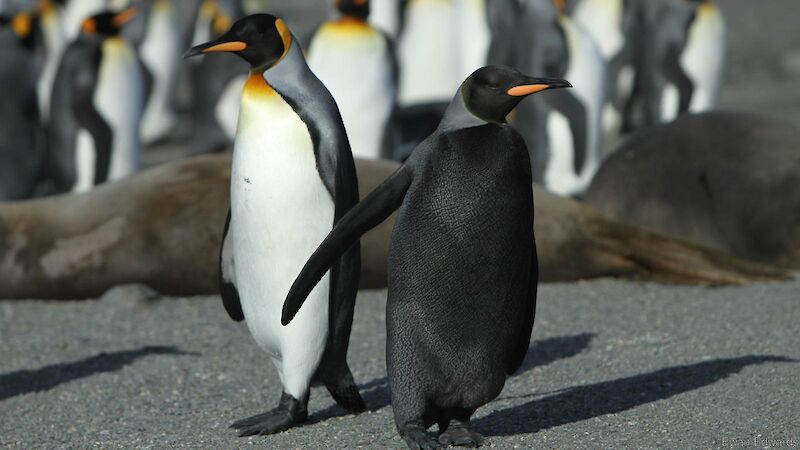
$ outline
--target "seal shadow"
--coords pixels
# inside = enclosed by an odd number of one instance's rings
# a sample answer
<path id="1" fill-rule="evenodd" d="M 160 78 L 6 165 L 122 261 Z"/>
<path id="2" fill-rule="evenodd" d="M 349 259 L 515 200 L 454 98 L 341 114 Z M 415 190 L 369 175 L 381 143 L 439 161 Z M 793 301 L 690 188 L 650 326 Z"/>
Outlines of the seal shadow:
<path id="1" fill-rule="evenodd" d="M 151 355 L 195 355 L 191 353 L 186 353 L 174 347 L 156 346 L 148 346 L 133 350 L 128 350 L 109 353 L 101 353 L 95 356 L 72 362 L 49 365 L 36 370 L 20 370 L 0 375 L 0 401 L 20 395 L 36 392 L 48 391 L 62 384 L 101 373 L 113 372 L 133 363 L 138 359 Z"/>
<path id="2" fill-rule="evenodd" d="M 489 436 L 505 436 L 532 433 L 609 414 L 613 414 L 704 387 L 734 375 L 746 367 L 758 364 L 799 361 L 780 356 L 757 356 L 751 355 L 737 358 L 718 359 L 687 365 L 668 367 L 644 374 L 582 386 L 571 387 L 544 398 L 538 399 L 502 410 L 497 410 L 473 422 L 477 430 Z"/>
<path id="3" fill-rule="evenodd" d="M 588 348 L 595 334 L 591 333 L 583 333 L 576 335 L 550 338 L 534 341 L 527 353 L 524 362 L 514 376 L 518 376 L 534 368 L 550 364 L 560 359 L 565 359 L 576 355 Z M 369 411 L 376 411 L 391 404 L 391 398 L 388 377 L 384 376 L 359 385 L 358 387 L 367 406 Z M 314 424 L 338 416 L 346 414 L 344 410 L 334 403 L 333 405 L 310 416 L 307 424 Z"/>

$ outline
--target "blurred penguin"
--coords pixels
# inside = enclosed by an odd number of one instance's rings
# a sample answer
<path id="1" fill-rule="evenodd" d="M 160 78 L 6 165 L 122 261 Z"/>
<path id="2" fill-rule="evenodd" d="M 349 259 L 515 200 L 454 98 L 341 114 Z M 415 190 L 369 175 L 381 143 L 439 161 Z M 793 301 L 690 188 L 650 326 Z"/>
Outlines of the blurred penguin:
<path id="1" fill-rule="evenodd" d="M 103 12 L 85 20 L 81 27 L 81 34 L 69 46 L 65 52 L 58 70 L 52 95 L 49 134 L 49 169 L 57 191 L 86 191 L 103 182 L 122 178 L 138 170 L 140 153 L 139 131 L 147 92 L 143 67 L 132 45 L 119 35 L 122 27 L 136 15 L 137 10 L 132 8 L 119 13 Z"/>
<path id="2" fill-rule="evenodd" d="M 176 82 L 184 45 L 182 27 L 172 0 L 149 0 L 146 30 L 139 48 L 139 54 L 152 79 L 152 91 L 147 103 L 141 129 L 142 142 L 147 145 L 157 142 L 169 137 L 177 122 L 177 116 L 174 105 Z"/>
<path id="3" fill-rule="evenodd" d="M 395 107 L 397 88 L 397 68 L 392 41 L 387 35 L 367 23 L 370 10 L 370 0 L 334 0 L 341 17 L 321 25 L 312 38 L 308 53 L 308 65 L 330 91 L 339 107 L 354 157 L 369 159 L 391 158 L 394 150 L 390 129 L 391 117 Z"/>
<path id="4" fill-rule="evenodd" d="M 43 36 L 44 56 L 43 66 L 40 73 L 37 86 L 40 113 L 43 121 L 47 122 L 49 115 L 50 97 L 57 69 L 66 46 L 66 35 L 63 20 L 63 1 L 49 0 L 40 0 L 38 6 L 38 23 Z"/>
<path id="5" fill-rule="evenodd" d="M 562 195 L 580 195 L 588 186 L 600 163 L 602 110 L 605 102 L 606 64 L 591 36 L 562 12 L 563 3 L 550 0 L 522 0 L 518 26 L 522 33 L 516 37 L 522 42 L 517 48 L 516 65 L 524 72 L 554 78 L 570 79 L 574 87 L 570 90 L 556 91 L 541 96 L 543 102 L 525 102 L 518 107 L 515 122 L 530 148 L 534 180 L 543 184 L 552 192 Z"/>
<path id="6" fill-rule="evenodd" d="M 23 11 L 12 16 L 3 11 L 0 15 L 0 84 L 4 97 L 0 103 L 0 201 L 27 199 L 32 196 L 40 176 L 42 163 L 41 140 L 36 85 L 36 67 L 33 16 L 29 13 Z"/>
<path id="7" fill-rule="evenodd" d="M 491 39 L 491 32 L 489 27 L 487 5 L 491 0 L 455 0 L 455 6 L 456 41 L 459 45 L 458 51 L 459 55 L 460 72 L 458 76 L 459 80 L 465 79 L 477 69 L 486 65 Z"/>
<path id="8" fill-rule="evenodd" d="M 591 35 L 607 64 L 606 104 L 603 111 L 604 142 L 611 145 L 618 140 L 622 130 L 626 106 L 633 94 L 636 62 L 639 51 L 642 32 L 640 16 L 638 9 L 639 0 L 579 0 L 571 17 Z"/>
<path id="9" fill-rule="evenodd" d="M 190 145 L 190 153 L 201 154 L 222 151 L 230 147 L 236 134 L 237 122 L 241 96 L 247 77 L 247 64 L 239 58 L 230 54 L 223 53 L 213 58 L 202 57 L 188 60 L 192 67 L 193 130 Z M 196 45 L 216 39 L 229 30 L 234 21 L 243 16 L 242 2 L 238 0 L 204 0 L 198 12 L 191 44 Z"/>
<path id="10" fill-rule="evenodd" d="M 401 22 L 400 18 L 402 9 L 402 5 L 401 0 L 370 0 L 370 10 L 369 23 L 376 28 L 381 30 L 394 39 L 398 37 L 400 32 Z"/>
<path id="11" fill-rule="evenodd" d="M 651 15 L 650 34 L 653 38 L 649 42 L 648 52 L 657 53 L 663 72 L 663 91 L 660 103 L 661 115 L 661 122 L 670 122 L 680 114 L 687 112 L 697 113 L 710 110 L 717 104 L 724 67 L 726 48 L 726 29 L 724 19 L 720 11 L 711 0 L 665 0 L 661 14 Z M 660 81 L 655 81 L 656 88 L 662 87 Z M 650 92 L 654 96 L 659 96 L 658 92 Z"/>

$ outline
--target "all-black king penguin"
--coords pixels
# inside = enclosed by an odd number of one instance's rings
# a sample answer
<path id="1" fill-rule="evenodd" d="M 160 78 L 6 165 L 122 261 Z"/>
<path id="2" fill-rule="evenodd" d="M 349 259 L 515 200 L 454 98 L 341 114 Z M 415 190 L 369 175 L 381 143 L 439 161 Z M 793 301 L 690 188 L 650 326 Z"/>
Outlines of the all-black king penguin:
<path id="1" fill-rule="evenodd" d="M 360 236 L 400 208 L 391 239 L 388 272 L 387 335 L 387 364 L 394 414 L 399 433 L 411 448 L 434 448 L 443 445 L 479 445 L 483 438 L 470 429 L 470 418 L 476 409 L 498 396 L 508 376 L 518 370 L 528 349 L 533 324 L 538 277 L 538 267 L 533 230 L 534 211 L 529 153 L 522 138 L 504 119 L 525 96 L 547 89 L 571 86 L 563 80 L 530 78 L 508 67 L 488 66 L 477 70 L 461 85 L 436 132 L 420 144 L 401 168 L 348 213 L 337 224 L 304 267 L 285 301 L 282 323 L 290 323 L 306 297 L 327 270 Z M 440 430 L 439 443 L 428 436 L 426 429 L 437 422 Z"/>
<path id="2" fill-rule="evenodd" d="M 139 130 L 148 88 L 144 76 L 144 69 L 132 45 L 119 35 L 123 26 L 137 14 L 137 10 L 132 8 L 119 13 L 104 12 L 84 20 L 79 36 L 68 47 L 61 60 L 51 95 L 50 122 L 48 131 L 50 172 L 57 191 L 85 191 L 104 181 L 120 179 L 137 171 L 139 167 L 140 151 Z"/>
<path id="3" fill-rule="evenodd" d="M 292 282 L 306 260 L 338 221 L 358 200 L 355 167 L 343 124 L 333 97 L 307 66 L 300 45 L 282 20 L 268 14 L 257 14 L 238 20 L 229 31 L 214 41 L 193 47 L 185 56 L 214 52 L 232 52 L 246 60 L 252 67 L 242 95 L 231 173 L 231 207 L 220 253 L 221 288 L 224 305 L 233 320 L 245 320 L 255 340 L 271 357 L 280 374 L 284 390 L 279 405 L 270 412 L 234 423 L 241 435 L 268 434 L 284 430 L 306 419 L 310 384 L 319 382 L 325 385 L 338 404 L 355 413 L 365 408 L 353 380 L 346 358 L 360 267 L 359 244 L 353 243 L 331 266 L 291 326 L 283 327 L 280 322 L 283 302 Z"/>

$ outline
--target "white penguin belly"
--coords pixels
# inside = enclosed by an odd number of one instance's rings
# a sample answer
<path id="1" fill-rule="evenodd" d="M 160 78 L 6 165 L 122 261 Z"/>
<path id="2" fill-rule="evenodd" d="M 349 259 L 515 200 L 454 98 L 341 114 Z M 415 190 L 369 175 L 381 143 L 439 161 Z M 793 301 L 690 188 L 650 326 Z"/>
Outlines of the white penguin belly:
<path id="1" fill-rule="evenodd" d="M 77 134 L 76 141 L 75 165 L 76 169 L 76 181 L 72 189 L 73 193 L 88 192 L 93 188 L 96 169 L 96 154 L 94 141 L 90 133 L 84 129 L 80 129 Z"/>
<path id="2" fill-rule="evenodd" d="M 400 11 L 399 0 L 372 0 L 370 3 L 370 10 L 369 21 L 372 25 L 388 34 L 389 36 L 396 37 L 399 30 L 399 17 Z"/>
<path id="3" fill-rule="evenodd" d="M 369 159 L 378 159 L 382 157 L 383 137 L 393 106 L 395 87 L 392 79 L 390 59 L 386 41 L 380 33 L 369 27 L 361 33 L 343 33 L 334 26 L 322 27 L 310 46 L 308 60 L 309 66 L 330 91 L 337 103 L 344 123 L 354 156 Z"/>
<path id="4" fill-rule="evenodd" d="M 573 14 L 574 20 L 588 32 L 606 60 L 609 61 L 617 55 L 623 47 L 624 41 L 622 26 L 623 16 L 623 0 L 582 0 L 577 5 Z"/>
<path id="5" fill-rule="evenodd" d="M 312 292 L 294 320 L 287 326 L 282 326 L 280 320 L 283 304 L 291 285 L 309 257 L 330 231 L 333 225 L 335 206 L 319 175 L 312 143 L 307 127 L 282 98 L 273 91 L 253 93 L 248 81 L 242 101 L 233 158 L 231 178 L 231 198 L 235 277 L 247 325 L 256 342 L 271 355 L 279 370 L 286 392 L 299 398 L 304 392 L 324 352 L 328 331 L 329 274 L 325 275 Z"/>
<path id="6" fill-rule="evenodd" d="M 605 101 L 605 81 L 606 67 L 603 57 L 587 32 L 566 18 L 562 18 L 561 23 L 565 33 L 570 52 L 570 63 L 566 78 L 575 86 L 569 91 L 583 104 L 586 114 L 586 137 L 585 158 L 580 173 L 575 172 L 573 163 L 576 153 L 575 144 L 568 120 L 563 116 L 554 112 L 549 115 L 548 126 L 550 157 L 545 174 L 545 183 L 549 190 L 562 195 L 573 195 L 581 193 L 587 188 L 599 166 L 603 109 Z"/>
<path id="7" fill-rule="evenodd" d="M 141 128 L 142 139 L 145 143 L 149 143 L 168 135 L 178 121 L 172 104 L 174 87 L 182 49 L 181 27 L 173 7 L 168 0 L 157 0 L 153 7 L 153 11 L 150 17 L 146 34 L 147 38 L 142 45 L 141 50 L 142 60 L 153 76 L 152 92 L 148 100 Z"/>
<path id="8" fill-rule="evenodd" d="M 65 45 L 65 39 L 59 14 L 53 5 L 54 9 L 45 13 L 42 17 L 42 29 L 46 46 L 46 59 L 37 86 L 40 113 L 43 123 L 49 119 L 50 101 L 52 89 L 57 71 Z"/>
<path id="9" fill-rule="evenodd" d="M 110 181 L 121 179 L 138 171 L 140 158 L 140 149 L 139 130 L 144 107 L 143 102 L 144 89 L 141 68 L 132 47 L 123 38 L 109 38 L 104 42 L 102 60 L 98 75 L 98 83 L 94 97 L 94 103 L 100 114 L 110 126 L 112 133 L 112 150 L 109 177 Z"/>
<path id="10" fill-rule="evenodd" d="M 455 41 L 454 8 L 452 0 L 412 0 L 407 7 L 405 28 L 399 39 L 398 48 L 398 59 L 403 70 L 400 71 L 399 102 L 401 106 L 439 102 L 449 102 L 462 81 L 459 77 L 458 43 Z"/>

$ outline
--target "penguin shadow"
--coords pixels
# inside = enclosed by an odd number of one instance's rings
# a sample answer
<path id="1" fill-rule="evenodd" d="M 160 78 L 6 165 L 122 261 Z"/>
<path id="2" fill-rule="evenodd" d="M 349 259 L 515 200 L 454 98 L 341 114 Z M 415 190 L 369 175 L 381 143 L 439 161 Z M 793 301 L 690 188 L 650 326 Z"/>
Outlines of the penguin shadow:
<path id="1" fill-rule="evenodd" d="M 184 352 L 174 347 L 154 346 L 149 346 L 134 350 L 128 350 L 109 353 L 101 353 L 95 356 L 72 362 L 49 365 L 36 370 L 20 370 L 0 375 L 0 401 L 20 395 L 36 392 L 48 391 L 62 384 L 97 374 L 117 371 L 143 357 L 153 355 L 196 355 L 198 354 Z"/>
<path id="2" fill-rule="evenodd" d="M 522 365 L 514 376 L 518 376 L 534 368 L 550 364 L 560 359 L 565 359 L 576 355 L 588 348 L 595 335 L 590 332 L 576 335 L 550 338 L 535 341 L 530 347 Z M 369 411 L 376 411 L 391 404 L 391 398 L 388 377 L 384 376 L 376 378 L 358 386 Z M 334 404 L 329 407 L 310 416 L 307 424 L 313 424 L 348 413 L 338 405 Z"/>
<path id="3" fill-rule="evenodd" d="M 770 363 L 796 363 L 800 361 L 780 356 L 765 355 L 761 356 L 750 355 L 738 358 L 718 359 L 687 365 L 669 367 L 643 374 L 582 386 L 573 387 L 558 391 L 552 395 L 502 410 L 498 410 L 473 422 L 477 430 L 487 436 L 504 436 L 532 433 L 605 415 L 622 412 L 652 402 L 665 399 L 710 385 L 738 373 L 748 366 Z"/>

